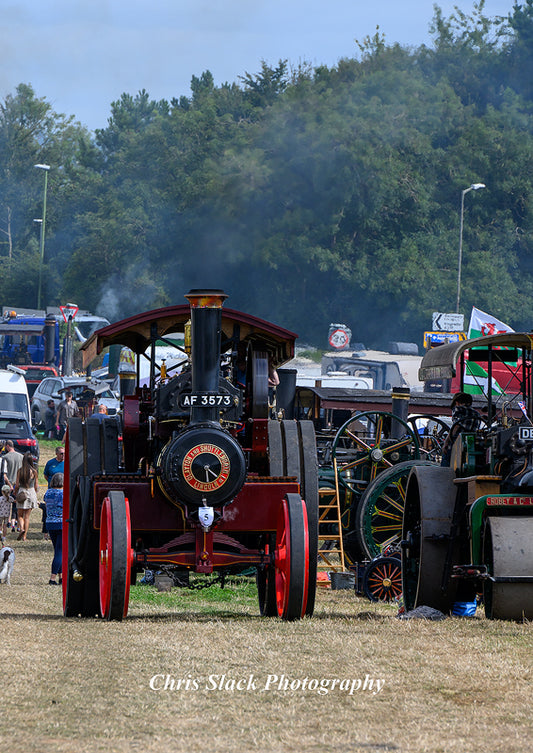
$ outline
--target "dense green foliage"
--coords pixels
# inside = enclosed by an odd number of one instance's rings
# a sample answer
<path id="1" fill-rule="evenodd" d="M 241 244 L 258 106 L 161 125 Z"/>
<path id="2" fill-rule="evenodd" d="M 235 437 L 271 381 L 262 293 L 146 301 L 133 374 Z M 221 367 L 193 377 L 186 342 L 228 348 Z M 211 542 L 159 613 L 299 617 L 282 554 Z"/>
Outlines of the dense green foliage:
<path id="1" fill-rule="evenodd" d="M 469 16 L 458 10 L 448 18 L 435 6 L 432 46 L 409 49 L 387 42 L 379 33 L 358 43 L 358 54 L 330 68 L 301 65 L 292 71 L 285 60 L 217 88 L 209 71 L 191 81 L 191 96 L 156 103 L 145 90 L 112 103 L 108 125 L 91 136 L 82 126 L 57 114 L 25 84 L 0 104 L 0 246 L 6 303 L 32 305 L 37 296 L 38 228 L 31 220 L 42 216 L 42 173 L 33 164 L 50 163 L 43 300 L 52 305 L 70 300 L 113 319 L 182 300 L 190 287 L 222 287 L 230 295 L 228 305 L 280 323 L 314 345 L 325 345 L 329 322 L 346 322 L 357 340 L 373 346 L 392 340 L 421 341 L 423 330 L 431 328 L 432 311 L 455 311 L 461 192 L 474 182 L 485 182 L 486 188 L 465 197 L 461 310 L 468 317 L 472 305 L 493 313 L 517 329 L 532 329 L 533 313 L 533 0 L 516 3 L 505 20 L 485 17 L 483 0 L 478 0 Z"/>

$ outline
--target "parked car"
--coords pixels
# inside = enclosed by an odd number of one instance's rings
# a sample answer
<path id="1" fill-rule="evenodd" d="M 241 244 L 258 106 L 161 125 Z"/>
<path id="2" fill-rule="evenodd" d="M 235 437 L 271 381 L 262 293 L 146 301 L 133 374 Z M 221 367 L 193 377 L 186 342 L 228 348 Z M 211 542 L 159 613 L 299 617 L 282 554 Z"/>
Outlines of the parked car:
<path id="1" fill-rule="evenodd" d="M 7 369 L 0 369 L 0 411 L 13 411 L 22 413 L 30 422 L 30 401 L 26 382 L 22 371 L 17 366 L 8 365 Z"/>
<path id="2" fill-rule="evenodd" d="M 23 413 L 12 411 L 0 411 L 0 441 L 3 445 L 7 440 L 12 440 L 14 445 L 15 450 L 22 454 L 29 451 L 39 460 L 39 445 L 37 440 L 28 421 Z"/>
<path id="3" fill-rule="evenodd" d="M 93 378 L 77 377 L 51 377 L 43 380 L 37 387 L 33 395 L 31 403 L 31 413 L 33 426 L 40 427 L 43 423 L 48 400 L 53 399 L 57 407 L 64 398 L 64 394 L 67 389 L 72 392 L 73 398 L 81 409 L 86 409 L 91 402 L 106 405 L 108 415 L 114 415 L 119 411 L 120 405 L 119 400 L 110 388 L 107 382 Z"/>
<path id="4" fill-rule="evenodd" d="M 29 397 L 32 397 L 39 383 L 44 379 L 48 377 L 58 376 L 58 372 L 56 368 L 52 366 L 34 364 L 17 366 L 16 368 L 24 373 L 24 377 L 27 385 Z"/>

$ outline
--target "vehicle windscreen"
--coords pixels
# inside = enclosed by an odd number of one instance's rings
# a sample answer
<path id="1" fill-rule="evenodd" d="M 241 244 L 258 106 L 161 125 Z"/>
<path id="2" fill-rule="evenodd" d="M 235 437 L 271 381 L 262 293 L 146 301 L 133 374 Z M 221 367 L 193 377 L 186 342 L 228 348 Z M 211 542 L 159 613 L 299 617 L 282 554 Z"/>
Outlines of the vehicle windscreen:
<path id="1" fill-rule="evenodd" d="M 28 412 L 28 405 L 26 396 L 24 394 L 16 393 L 10 393 L 0 392 L 0 411 L 9 411 L 22 413 L 26 415 Z"/>
<path id="2" fill-rule="evenodd" d="M 28 430 L 26 422 L 22 419 L 10 418 L 0 418 L 0 438 L 4 437 L 9 438 L 24 438 L 28 436 Z"/>
<path id="3" fill-rule="evenodd" d="M 51 376 L 54 374 L 49 370 L 43 369 L 38 367 L 34 368 L 24 369 L 24 375 L 26 380 L 39 381 L 43 380 L 43 379 Z"/>
<path id="4" fill-rule="evenodd" d="M 77 386 L 68 386 L 68 390 L 72 392 L 74 400 L 79 400 L 85 392 L 86 394 L 87 388 L 85 385 L 81 385 Z M 110 389 L 107 389 L 102 392 L 98 392 L 97 397 L 98 399 L 103 398 L 110 398 L 112 399 L 116 397 Z M 63 390 L 62 395 L 63 398 L 64 391 Z"/>

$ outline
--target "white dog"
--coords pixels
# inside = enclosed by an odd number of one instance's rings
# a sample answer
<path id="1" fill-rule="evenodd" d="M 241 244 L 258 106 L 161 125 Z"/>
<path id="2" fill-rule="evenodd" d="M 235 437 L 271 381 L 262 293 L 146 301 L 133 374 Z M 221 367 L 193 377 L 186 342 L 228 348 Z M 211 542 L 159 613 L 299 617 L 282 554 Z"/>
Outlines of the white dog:
<path id="1" fill-rule="evenodd" d="M 10 547 L 6 546 L 0 549 L 0 582 L 9 585 L 11 584 L 11 575 L 13 571 L 15 559 L 15 551 Z"/>

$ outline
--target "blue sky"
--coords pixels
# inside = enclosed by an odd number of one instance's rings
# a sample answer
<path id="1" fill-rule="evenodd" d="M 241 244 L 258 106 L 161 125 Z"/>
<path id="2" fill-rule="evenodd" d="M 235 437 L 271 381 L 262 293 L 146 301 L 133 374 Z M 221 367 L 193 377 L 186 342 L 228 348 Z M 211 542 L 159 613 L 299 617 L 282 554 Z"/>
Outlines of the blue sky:
<path id="1" fill-rule="evenodd" d="M 45 97 L 57 111 L 73 116 L 91 129 L 106 127 L 110 104 L 124 92 L 134 94 L 144 87 L 155 100 L 189 95 L 191 77 L 210 69 L 217 84 L 236 81 L 241 74 L 259 72 L 262 59 L 274 66 L 281 58 L 296 66 L 301 61 L 332 66 L 342 57 L 353 57 L 357 51 L 355 41 L 375 34 L 377 24 L 389 43 L 417 46 L 431 41 L 428 30 L 433 14 L 434 2 L 423 0 L 269 0 L 82 0 L 0 0 L 0 99 L 13 92 L 19 83 L 31 83 L 39 97 Z M 512 10 L 514 0 L 486 0 L 484 13 L 489 16 L 506 15 Z M 448 16 L 456 5 L 467 14 L 473 10 L 473 0 L 442 1 L 437 3 Z"/>

